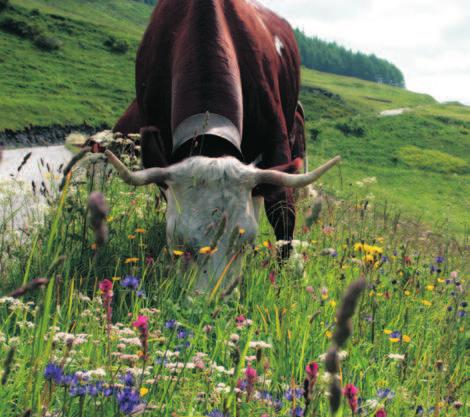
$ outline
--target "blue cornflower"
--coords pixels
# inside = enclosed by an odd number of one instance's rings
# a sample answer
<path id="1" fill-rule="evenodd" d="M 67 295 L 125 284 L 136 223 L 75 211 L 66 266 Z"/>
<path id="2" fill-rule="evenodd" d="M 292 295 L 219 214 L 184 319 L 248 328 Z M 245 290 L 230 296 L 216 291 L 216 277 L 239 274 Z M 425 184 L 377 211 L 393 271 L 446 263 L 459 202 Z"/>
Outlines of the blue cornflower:
<path id="1" fill-rule="evenodd" d="M 145 296 L 145 294 L 143 290 L 138 290 L 136 293 L 136 295 L 140 298 L 144 298 Z"/>
<path id="2" fill-rule="evenodd" d="M 88 384 L 90 385 L 86 386 L 86 394 L 91 396 L 92 397 L 96 397 L 99 393 L 98 385 L 96 384 Z"/>
<path id="3" fill-rule="evenodd" d="M 220 410 L 216 409 L 214 409 L 206 416 L 209 417 L 226 417 Z"/>
<path id="4" fill-rule="evenodd" d="M 121 376 L 121 380 L 127 387 L 131 387 L 133 386 L 135 381 L 133 375 L 129 372 L 128 371 L 125 375 Z"/>
<path id="5" fill-rule="evenodd" d="M 303 390 L 301 389 L 288 389 L 285 394 L 285 398 L 290 401 L 293 401 L 294 398 L 300 399 L 303 395 Z"/>
<path id="6" fill-rule="evenodd" d="M 400 339 L 401 337 L 401 333 L 398 331 L 394 331 L 396 332 L 391 333 L 389 337 L 391 338 L 389 339 Z"/>
<path id="7" fill-rule="evenodd" d="M 387 256 L 383 255 L 382 254 L 381 261 L 382 263 L 386 263 L 389 262 L 389 258 Z"/>
<path id="8" fill-rule="evenodd" d="M 140 281 L 138 277 L 132 276 L 126 276 L 122 279 L 121 284 L 121 286 L 134 290 L 135 290 L 138 288 Z"/>
<path id="9" fill-rule="evenodd" d="M 437 256 L 435 259 L 435 261 L 437 264 L 441 264 L 443 263 L 445 258 L 441 256 Z"/>
<path id="10" fill-rule="evenodd" d="M 377 397 L 383 400 L 383 399 L 390 400 L 394 398 L 395 394 L 395 393 L 388 388 L 384 389 L 381 389 L 377 390 Z"/>
<path id="11" fill-rule="evenodd" d="M 416 409 L 415 415 L 422 415 L 424 413 L 424 409 L 420 404 Z"/>
<path id="12" fill-rule="evenodd" d="M 459 312 L 458 310 L 458 317 L 461 318 L 465 317 L 465 313 L 466 314 L 464 310 L 460 310 Z"/>
<path id="13" fill-rule="evenodd" d="M 172 330 L 176 327 L 177 323 L 177 321 L 173 319 L 172 320 L 168 320 L 165 324 L 165 327 L 170 330 Z"/>
<path id="14" fill-rule="evenodd" d="M 295 409 L 290 411 L 291 415 L 291 416 L 296 417 L 302 417 L 304 414 L 304 410 L 299 406 L 298 405 Z"/>
<path id="15" fill-rule="evenodd" d="M 447 309 L 448 312 L 452 312 L 453 311 L 453 307 L 452 306 L 448 306 Z"/>
<path id="16" fill-rule="evenodd" d="M 272 401 L 273 397 L 268 391 L 261 391 L 259 394 L 261 400 L 268 401 Z"/>
<path id="17" fill-rule="evenodd" d="M 103 392 L 103 396 L 105 397 L 109 397 L 113 394 L 114 390 L 114 388 L 112 387 L 107 387 L 105 388 L 104 388 L 102 392 Z"/>
<path id="18" fill-rule="evenodd" d="M 71 386 L 69 391 L 69 395 L 73 397 L 80 397 L 85 396 L 87 391 L 87 387 L 84 385 L 77 384 Z"/>
<path id="19" fill-rule="evenodd" d="M 60 366 L 53 363 L 49 363 L 46 367 L 44 373 L 44 378 L 47 380 L 52 381 L 57 384 L 61 383 L 62 382 L 63 372 L 62 368 Z"/>
<path id="20" fill-rule="evenodd" d="M 177 338 L 181 339 L 185 339 L 188 335 L 188 333 L 186 329 L 182 327 L 179 327 L 177 333 Z"/>
<path id="21" fill-rule="evenodd" d="M 466 308 L 468 305 L 469 304 L 465 301 L 464 300 L 461 304 L 462 309 L 463 308 Z"/>
<path id="22" fill-rule="evenodd" d="M 138 393 L 130 388 L 126 387 L 118 392 L 116 396 L 118 403 L 120 411 L 126 414 L 131 414 L 141 403 L 140 397 Z"/>

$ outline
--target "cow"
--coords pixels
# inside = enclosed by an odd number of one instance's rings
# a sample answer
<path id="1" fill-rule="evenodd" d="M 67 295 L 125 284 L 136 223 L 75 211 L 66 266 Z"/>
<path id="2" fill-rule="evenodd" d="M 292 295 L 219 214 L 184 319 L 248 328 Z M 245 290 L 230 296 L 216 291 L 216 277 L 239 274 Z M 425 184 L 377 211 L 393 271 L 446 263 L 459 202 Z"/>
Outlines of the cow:
<path id="1" fill-rule="evenodd" d="M 245 0 L 159 0 L 138 50 L 136 62 L 136 98 L 115 125 L 114 130 L 126 134 L 140 130 L 141 136 L 143 170 L 131 173 L 112 152 L 106 151 L 107 158 L 125 182 L 137 186 L 155 183 L 162 188 L 167 201 L 166 218 L 167 243 L 171 251 L 190 252 L 203 263 L 197 285 L 200 289 L 209 289 L 229 265 L 233 266 L 244 244 L 253 242 L 258 228 L 258 212 L 263 199 L 266 214 L 277 240 L 292 242 L 295 222 L 293 189 L 309 185 L 341 160 L 338 156 L 312 172 L 296 174 L 305 157 L 304 114 L 298 102 L 300 79 L 300 56 L 293 31 L 288 22 L 255 1 Z M 281 251 L 281 256 L 288 256 L 290 244 L 286 243 Z"/>

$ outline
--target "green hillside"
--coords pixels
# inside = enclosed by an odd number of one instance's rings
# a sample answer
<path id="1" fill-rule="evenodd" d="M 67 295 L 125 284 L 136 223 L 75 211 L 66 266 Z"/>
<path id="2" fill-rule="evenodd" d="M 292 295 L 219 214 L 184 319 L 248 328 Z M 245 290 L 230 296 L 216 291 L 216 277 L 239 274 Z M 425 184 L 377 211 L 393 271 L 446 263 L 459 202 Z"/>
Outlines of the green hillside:
<path id="1" fill-rule="evenodd" d="M 371 204 L 391 204 L 402 208 L 404 213 L 426 223 L 438 223 L 444 229 L 463 234 L 470 209 L 470 108 L 457 104 L 438 104 L 432 97 L 384 85 L 304 69 L 303 75 L 302 101 L 306 110 L 311 165 L 335 154 L 341 154 L 344 159 L 340 175 L 328 175 L 325 187 L 341 196 L 360 199 L 367 198 Z M 133 97 L 134 55 L 152 8 L 144 3 L 125 0 L 12 0 L 9 7 L 0 14 L 0 88 L 3 97 L 0 103 L 0 132 L 6 129 L 20 130 L 30 125 L 77 125 L 85 122 L 91 125 L 112 124 Z M 38 32 L 59 48 L 53 50 L 41 49 L 37 41 Z M 407 108 L 402 115 L 382 117 L 380 111 Z M 376 180 L 361 180 L 372 177 Z"/>

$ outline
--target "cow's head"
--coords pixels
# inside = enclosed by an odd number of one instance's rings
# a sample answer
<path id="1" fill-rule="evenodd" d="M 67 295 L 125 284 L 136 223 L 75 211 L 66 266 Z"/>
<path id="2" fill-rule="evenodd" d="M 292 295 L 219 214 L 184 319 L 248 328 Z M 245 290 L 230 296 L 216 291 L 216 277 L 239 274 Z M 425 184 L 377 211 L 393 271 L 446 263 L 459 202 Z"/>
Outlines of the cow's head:
<path id="1" fill-rule="evenodd" d="M 105 151 L 106 155 L 121 177 L 126 183 L 137 186 L 155 183 L 166 186 L 164 191 L 167 198 L 166 227 L 169 250 L 190 253 L 200 266 L 199 276 L 196 286 L 201 289 L 212 288 L 229 264 L 232 270 L 237 256 L 244 244 L 254 242 L 258 227 L 258 213 L 259 199 L 252 197 L 252 191 L 258 184 L 266 184 L 294 188 L 300 188 L 312 183 L 340 161 L 340 157 L 336 157 L 314 171 L 304 174 L 290 174 L 274 170 L 262 170 L 250 165 L 245 165 L 233 157 L 211 158 L 196 156 L 165 168 L 151 168 L 136 172 L 130 172 L 111 151 Z"/>

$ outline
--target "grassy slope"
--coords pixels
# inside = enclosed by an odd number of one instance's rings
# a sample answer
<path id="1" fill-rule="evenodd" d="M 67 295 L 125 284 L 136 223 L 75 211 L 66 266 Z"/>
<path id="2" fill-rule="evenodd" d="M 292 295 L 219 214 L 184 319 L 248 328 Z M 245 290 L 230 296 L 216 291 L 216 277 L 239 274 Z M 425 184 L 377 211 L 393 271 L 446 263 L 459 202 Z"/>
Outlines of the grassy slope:
<path id="1" fill-rule="evenodd" d="M 398 156 L 401 147 L 409 145 L 428 150 L 438 150 L 458 157 L 470 164 L 470 108 L 454 104 L 440 105 L 430 96 L 355 79 L 305 70 L 303 74 L 304 89 L 301 96 L 307 112 L 308 128 L 320 131 L 316 144 L 310 143 L 313 163 L 337 153 L 343 156 L 342 178 L 332 174 L 326 179 L 327 185 L 341 186 L 342 194 L 350 196 L 356 194 L 360 197 L 374 195 L 377 200 L 386 200 L 401 207 L 408 213 L 430 223 L 438 221 L 448 225 L 452 232 L 464 233 L 464 220 L 470 208 L 470 176 L 410 168 Z M 133 64 L 135 51 L 151 10 L 147 5 L 123 0 L 82 1 L 78 4 L 75 0 L 12 0 L 12 4 L 24 14 L 36 8 L 41 14 L 31 19 L 63 43 L 62 49 L 56 52 L 41 52 L 28 41 L 0 31 L 0 90 L 4 92 L 0 106 L 0 129 L 21 129 L 28 125 L 80 124 L 85 121 L 90 124 L 113 123 L 133 97 Z M 110 53 L 102 44 L 110 34 L 128 41 L 132 47 L 125 55 Z M 405 115 L 383 118 L 376 117 L 381 110 L 408 107 L 413 110 Z M 338 124 L 363 129 L 363 136 L 346 135 L 336 128 Z M 376 175 L 378 184 L 360 188 L 355 185 L 356 180 Z M 51 15 L 60 15 L 66 20 L 59 20 Z M 311 87 L 327 90 L 323 94 Z"/>

